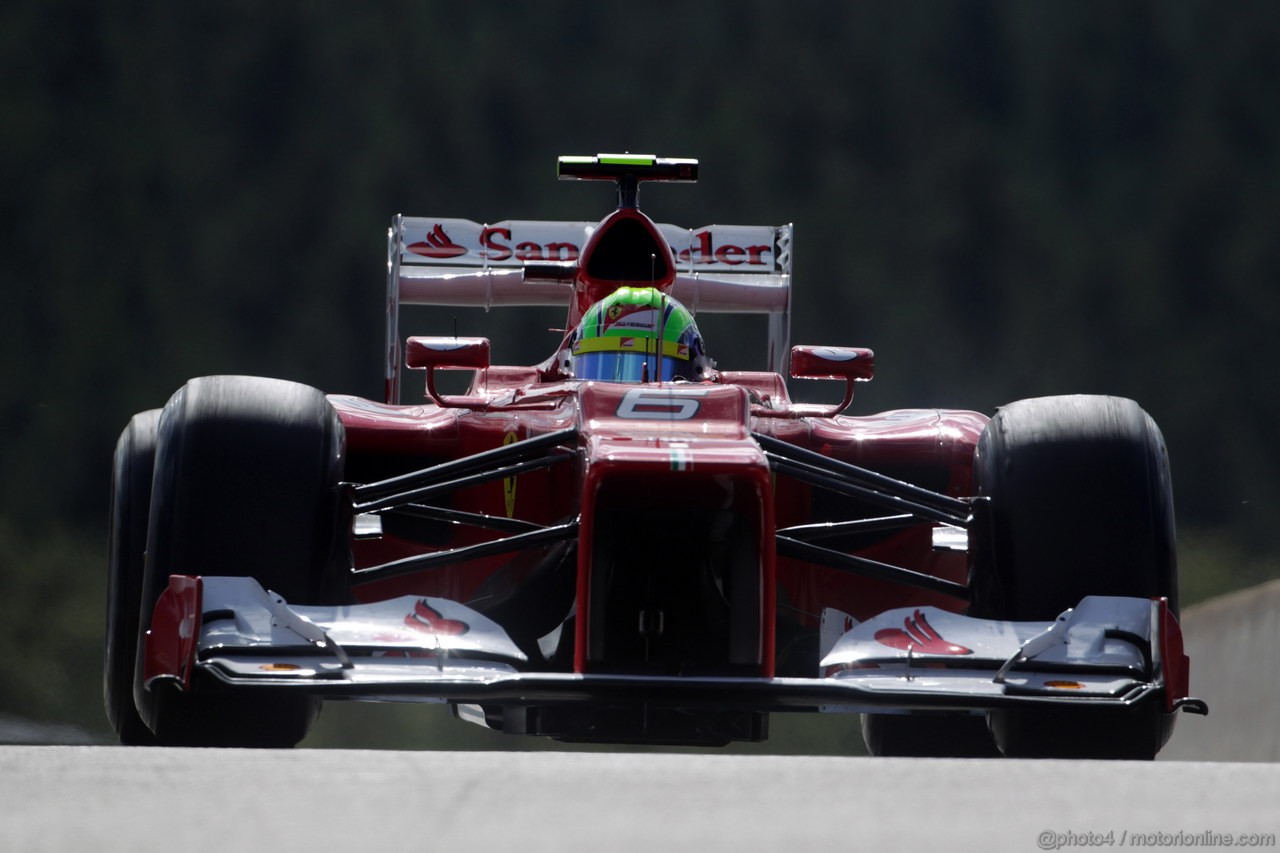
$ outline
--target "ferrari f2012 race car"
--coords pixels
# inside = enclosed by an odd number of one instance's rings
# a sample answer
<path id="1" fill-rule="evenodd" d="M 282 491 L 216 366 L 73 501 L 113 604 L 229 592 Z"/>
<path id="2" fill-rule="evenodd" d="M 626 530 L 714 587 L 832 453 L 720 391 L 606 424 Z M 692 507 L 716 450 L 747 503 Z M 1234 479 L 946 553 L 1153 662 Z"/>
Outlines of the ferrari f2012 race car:
<path id="1" fill-rule="evenodd" d="M 927 408 L 845 415 L 856 384 L 873 378 L 870 349 L 789 344 L 792 227 L 657 225 L 637 207 L 641 181 L 696 181 L 698 161 L 623 154 L 560 158 L 560 178 L 614 182 L 619 206 L 600 222 L 474 221 L 396 216 L 388 235 L 386 394 L 380 402 L 262 377 L 210 376 L 190 380 L 161 409 L 136 414 L 121 435 L 114 458 L 105 679 L 107 713 L 123 743 L 290 746 L 304 738 L 325 699 L 445 702 L 464 720 L 505 732 L 583 742 L 706 745 L 765 740 L 773 712 L 857 713 L 872 754 L 1153 757 L 1170 735 L 1176 711 L 1206 712 L 1188 693 L 1188 665 L 1179 630 L 1173 508 L 1166 448 L 1156 424 L 1134 401 L 1105 396 L 1061 396 L 1015 401 L 993 414 Z M 491 365 L 487 338 L 400 335 L 402 305 L 565 306 L 568 328 L 546 360 L 529 366 Z M 767 371 L 717 369 L 696 326 L 699 312 L 749 312 L 767 317 Z M 785 377 L 843 381 L 840 405 L 793 402 Z M 402 402 L 402 366 L 424 372 L 424 391 Z M 440 391 L 440 371 L 470 371 L 464 393 Z"/>

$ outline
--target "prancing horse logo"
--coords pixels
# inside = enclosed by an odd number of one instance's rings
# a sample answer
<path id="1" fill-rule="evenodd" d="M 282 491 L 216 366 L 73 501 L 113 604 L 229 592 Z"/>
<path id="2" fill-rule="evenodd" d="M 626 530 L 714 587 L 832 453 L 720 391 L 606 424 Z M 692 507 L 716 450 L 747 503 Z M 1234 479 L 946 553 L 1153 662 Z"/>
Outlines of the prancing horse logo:
<path id="1" fill-rule="evenodd" d="M 504 508 L 508 518 L 514 518 L 517 478 L 513 476 L 503 479 Z M 518 435 L 515 431 L 505 434 L 503 441 L 503 446 L 509 445 L 518 440 Z"/>

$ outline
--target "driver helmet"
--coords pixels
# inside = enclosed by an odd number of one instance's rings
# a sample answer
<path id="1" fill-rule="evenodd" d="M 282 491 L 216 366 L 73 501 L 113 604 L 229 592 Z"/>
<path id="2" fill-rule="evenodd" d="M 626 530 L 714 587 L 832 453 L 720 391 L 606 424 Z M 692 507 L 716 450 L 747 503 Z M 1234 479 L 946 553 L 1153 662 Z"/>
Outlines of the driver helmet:
<path id="1" fill-rule="evenodd" d="M 587 310 L 570 343 L 573 375 L 579 379 L 621 382 L 703 380 L 713 364 L 705 355 L 702 339 L 692 315 L 681 303 L 652 287 L 629 287 L 623 286 Z M 659 337 L 663 341 L 659 360 L 657 343 Z"/>

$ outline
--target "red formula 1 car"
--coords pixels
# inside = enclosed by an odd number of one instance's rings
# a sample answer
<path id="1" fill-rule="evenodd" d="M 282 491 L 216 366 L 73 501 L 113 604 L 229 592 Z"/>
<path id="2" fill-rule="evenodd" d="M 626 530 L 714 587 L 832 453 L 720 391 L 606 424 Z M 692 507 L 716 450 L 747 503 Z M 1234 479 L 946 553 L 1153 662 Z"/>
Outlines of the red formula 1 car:
<path id="1" fill-rule="evenodd" d="M 845 416 L 856 383 L 872 379 L 873 353 L 846 347 L 788 346 L 791 227 L 713 226 L 692 230 L 653 223 L 636 205 L 640 181 L 696 181 L 697 161 L 606 155 L 560 158 L 560 178 L 616 182 L 619 207 L 598 223 L 395 218 L 389 235 L 386 400 L 378 402 L 260 377 L 216 376 L 190 380 L 162 409 L 135 415 L 119 440 L 114 469 L 105 689 L 108 715 L 125 743 L 291 745 L 302 739 L 325 699 L 445 701 L 464 719 L 504 731 L 576 741 L 713 745 L 766 739 L 770 712 L 860 713 L 868 748 L 876 754 L 1152 757 L 1169 736 L 1176 710 L 1206 711 L 1188 692 L 1188 666 L 1178 629 L 1173 514 L 1166 449 L 1155 423 L 1132 400 L 1077 396 L 1020 400 L 993 415 L 927 408 Z M 567 305 L 567 331 L 550 357 L 535 366 L 493 366 L 484 338 L 400 337 L 403 305 Z M 698 312 L 750 312 L 768 316 L 768 372 L 717 370 L 697 329 Z M 843 381 L 843 402 L 833 407 L 793 403 L 783 376 Z M 425 396 L 401 403 L 401 364 L 425 372 Z M 472 371 L 465 394 L 442 393 L 437 371 Z"/>

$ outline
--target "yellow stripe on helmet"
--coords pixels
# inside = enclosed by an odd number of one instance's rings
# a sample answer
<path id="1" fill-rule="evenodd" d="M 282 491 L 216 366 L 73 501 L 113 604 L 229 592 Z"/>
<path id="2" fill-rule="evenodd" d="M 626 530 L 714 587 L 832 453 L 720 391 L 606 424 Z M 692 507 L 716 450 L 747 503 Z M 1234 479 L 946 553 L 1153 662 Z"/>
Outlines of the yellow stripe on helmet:
<path id="1" fill-rule="evenodd" d="M 581 339 L 574 344 L 572 349 L 574 356 L 595 352 L 634 352 L 649 355 L 655 353 L 654 339 L 640 336 L 608 336 Z M 674 341 L 665 341 L 663 348 L 663 356 L 689 360 L 690 355 L 688 346 Z"/>

